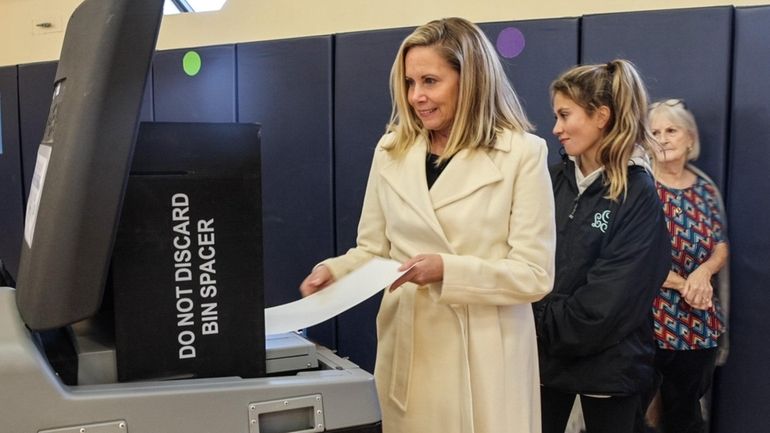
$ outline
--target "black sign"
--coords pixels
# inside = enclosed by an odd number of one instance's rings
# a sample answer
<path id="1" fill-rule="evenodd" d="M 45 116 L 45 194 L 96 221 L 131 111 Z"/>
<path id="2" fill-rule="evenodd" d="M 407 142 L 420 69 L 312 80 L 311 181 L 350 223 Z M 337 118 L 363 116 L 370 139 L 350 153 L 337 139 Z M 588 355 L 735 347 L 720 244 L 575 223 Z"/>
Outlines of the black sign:
<path id="1" fill-rule="evenodd" d="M 118 376 L 121 381 L 143 379 L 230 376 L 256 377 L 265 375 L 264 315 L 260 194 L 258 178 L 248 176 L 233 178 L 181 174 L 177 175 L 138 175 L 130 177 L 114 250 L 112 267 Z"/>

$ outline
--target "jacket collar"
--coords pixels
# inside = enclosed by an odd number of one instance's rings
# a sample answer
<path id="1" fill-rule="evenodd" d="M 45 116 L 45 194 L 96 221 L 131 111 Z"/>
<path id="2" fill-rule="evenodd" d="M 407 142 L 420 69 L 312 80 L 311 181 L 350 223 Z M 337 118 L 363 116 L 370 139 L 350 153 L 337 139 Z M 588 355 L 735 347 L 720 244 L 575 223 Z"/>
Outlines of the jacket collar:
<path id="1" fill-rule="evenodd" d="M 576 158 L 567 154 L 562 146 L 559 151 L 562 161 L 565 178 L 571 187 L 577 192 L 578 188 L 576 177 L 576 173 L 577 167 Z M 636 166 L 640 167 L 650 173 L 652 173 L 650 158 L 641 145 L 636 144 L 628 161 L 629 172 Z M 586 190 L 594 188 L 600 178 L 604 183 L 604 170 L 602 173 Z"/>

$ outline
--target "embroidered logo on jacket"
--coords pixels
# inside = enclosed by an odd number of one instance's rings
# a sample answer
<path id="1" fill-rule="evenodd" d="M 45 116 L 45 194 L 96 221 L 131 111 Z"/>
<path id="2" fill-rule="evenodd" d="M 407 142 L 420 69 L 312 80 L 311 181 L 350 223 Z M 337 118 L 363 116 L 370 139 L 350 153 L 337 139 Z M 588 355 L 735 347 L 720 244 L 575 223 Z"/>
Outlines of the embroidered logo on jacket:
<path id="1" fill-rule="evenodd" d="M 606 233 L 610 212 L 610 210 L 606 210 L 602 212 L 597 212 L 594 216 L 594 221 L 591 225 L 591 227 L 598 228 L 602 233 Z"/>

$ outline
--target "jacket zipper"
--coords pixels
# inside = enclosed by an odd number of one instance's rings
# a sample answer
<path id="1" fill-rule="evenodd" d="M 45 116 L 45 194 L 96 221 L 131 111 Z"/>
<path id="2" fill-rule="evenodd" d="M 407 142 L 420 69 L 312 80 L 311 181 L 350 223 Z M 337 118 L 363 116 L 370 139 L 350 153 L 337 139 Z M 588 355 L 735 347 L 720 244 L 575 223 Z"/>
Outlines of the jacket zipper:
<path id="1" fill-rule="evenodd" d="M 571 211 L 568 217 L 571 221 L 573 219 L 578 206 L 579 200 L 582 194 L 578 194 L 574 199 L 573 202 L 573 206 Z"/>

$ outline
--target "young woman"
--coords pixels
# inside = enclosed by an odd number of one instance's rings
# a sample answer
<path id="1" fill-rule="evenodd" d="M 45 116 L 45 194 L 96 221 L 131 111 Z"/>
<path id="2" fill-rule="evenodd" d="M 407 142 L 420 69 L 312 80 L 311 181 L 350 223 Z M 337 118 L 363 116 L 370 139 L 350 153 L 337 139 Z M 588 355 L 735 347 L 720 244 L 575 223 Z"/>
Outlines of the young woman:
<path id="1" fill-rule="evenodd" d="M 552 196 L 548 177 L 545 141 L 526 132 L 530 126 L 506 77 L 494 48 L 478 27 L 463 19 L 451 18 L 431 22 L 415 30 L 402 44 L 391 71 L 393 113 L 388 132 L 380 141 L 374 154 L 358 230 L 357 246 L 342 256 L 325 261 L 314 269 L 300 287 L 303 294 L 316 292 L 375 256 L 395 259 L 411 269 L 384 294 L 377 320 L 378 342 L 375 374 L 385 433 L 540 433 L 537 351 L 531 304 L 552 289 L 555 239 Z"/>
<path id="2" fill-rule="evenodd" d="M 641 392 L 651 387 L 653 376 L 653 329 L 649 312 L 653 299 L 669 268 L 669 241 L 646 154 L 654 142 L 646 127 L 647 95 L 644 85 L 633 65 L 626 60 L 615 60 L 605 64 L 574 67 L 563 74 L 551 84 L 552 100 L 556 121 L 553 131 L 565 149 L 564 161 L 551 169 L 556 208 L 557 243 L 554 291 L 535 306 L 541 371 L 543 433 L 563 433 L 575 397 L 579 394 L 588 433 L 631 433 L 641 420 Z"/>

